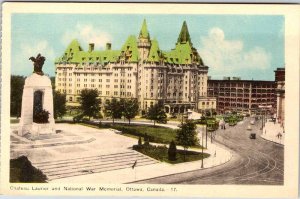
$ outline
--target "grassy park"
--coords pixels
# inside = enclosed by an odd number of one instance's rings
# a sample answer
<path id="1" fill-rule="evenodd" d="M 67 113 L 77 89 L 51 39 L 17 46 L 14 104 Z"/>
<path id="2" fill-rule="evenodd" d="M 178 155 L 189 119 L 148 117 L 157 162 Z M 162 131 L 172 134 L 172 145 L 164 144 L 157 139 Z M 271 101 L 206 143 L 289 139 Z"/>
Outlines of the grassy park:
<path id="1" fill-rule="evenodd" d="M 195 161 L 207 158 L 211 155 L 204 153 L 203 154 L 199 152 L 191 151 L 177 150 L 176 160 L 173 161 L 169 160 L 168 155 L 168 148 L 165 146 L 159 146 L 150 145 L 141 147 L 134 149 L 137 151 L 160 161 L 169 163 L 174 164 L 186 162 Z M 184 156 L 185 154 L 185 158 Z"/>

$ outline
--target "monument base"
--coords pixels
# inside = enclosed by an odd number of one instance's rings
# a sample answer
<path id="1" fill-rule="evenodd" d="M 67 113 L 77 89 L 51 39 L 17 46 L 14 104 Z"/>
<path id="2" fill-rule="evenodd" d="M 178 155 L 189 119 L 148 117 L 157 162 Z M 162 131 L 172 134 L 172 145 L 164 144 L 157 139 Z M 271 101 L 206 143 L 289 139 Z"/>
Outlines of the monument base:
<path id="1" fill-rule="evenodd" d="M 34 136 L 38 136 L 42 134 L 51 134 L 55 133 L 55 130 L 54 125 L 50 124 L 51 123 L 41 124 L 37 123 L 33 123 L 32 126 L 31 131 L 30 133 Z"/>
<path id="2" fill-rule="evenodd" d="M 35 73 L 26 78 L 24 87 L 23 91 L 22 102 L 22 110 L 21 114 L 19 130 L 18 131 L 18 135 L 22 136 L 28 133 L 32 134 L 33 136 L 37 136 L 41 134 L 49 134 L 55 133 L 55 123 L 53 115 L 53 100 L 52 87 L 50 78 L 44 75 L 42 76 Z M 49 112 L 49 123 L 42 124 L 34 123 L 33 120 L 33 114 L 34 106 L 37 102 L 41 104 L 41 108 Z M 39 93 L 41 98 L 38 100 L 34 97 Z"/>

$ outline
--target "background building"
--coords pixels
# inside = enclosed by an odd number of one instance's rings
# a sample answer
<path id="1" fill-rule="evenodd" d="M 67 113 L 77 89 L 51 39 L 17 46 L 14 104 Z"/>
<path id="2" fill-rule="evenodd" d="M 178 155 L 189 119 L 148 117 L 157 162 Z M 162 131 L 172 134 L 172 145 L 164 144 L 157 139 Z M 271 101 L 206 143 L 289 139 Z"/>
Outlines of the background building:
<path id="1" fill-rule="evenodd" d="M 278 68 L 273 72 L 275 72 L 275 76 L 276 90 L 275 89 L 277 100 L 277 108 L 276 112 L 277 122 L 283 125 L 284 124 L 285 116 L 285 68 Z"/>
<path id="2" fill-rule="evenodd" d="M 72 106 L 78 106 L 78 99 L 82 89 L 89 88 L 98 90 L 102 102 L 113 98 L 137 98 L 138 100 L 140 109 L 145 111 L 159 101 L 163 102 L 167 113 L 172 114 L 187 112 L 187 109 L 197 110 L 215 108 L 216 104 L 215 99 L 211 98 L 207 98 L 207 79 L 208 67 L 204 65 L 202 59 L 195 48 L 193 47 L 186 22 L 183 23 L 175 48 L 169 51 L 161 51 L 157 39 L 151 39 L 147 27 L 145 19 L 137 39 L 134 35 L 129 36 L 120 50 L 112 50 L 112 45 L 108 43 L 105 50 L 100 51 L 96 50 L 94 44 L 89 44 L 89 51 L 84 51 L 77 40 L 73 40 L 69 45 L 62 56 L 56 59 L 55 63 L 56 69 L 56 90 L 66 93 L 67 101 L 67 105 Z"/>
<path id="3" fill-rule="evenodd" d="M 208 96 L 217 98 L 217 111 L 221 113 L 228 111 L 236 111 L 242 113 L 255 113 L 261 111 L 259 107 L 271 107 L 266 111 L 271 112 L 276 110 L 276 100 L 275 91 L 276 85 L 274 81 L 268 81 L 246 80 L 242 80 L 237 77 L 231 79 L 227 77 L 222 80 L 208 80 Z"/>

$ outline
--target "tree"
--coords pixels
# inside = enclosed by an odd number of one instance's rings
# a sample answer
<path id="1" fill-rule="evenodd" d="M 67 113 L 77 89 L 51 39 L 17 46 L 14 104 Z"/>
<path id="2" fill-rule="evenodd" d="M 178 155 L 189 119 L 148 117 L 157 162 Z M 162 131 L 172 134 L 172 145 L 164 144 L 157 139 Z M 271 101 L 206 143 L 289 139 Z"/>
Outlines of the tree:
<path id="1" fill-rule="evenodd" d="M 171 161 L 175 161 L 176 159 L 177 150 L 175 142 L 174 143 L 173 139 L 169 146 L 168 153 L 168 159 Z"/>
<path id="2" fill-rule="evenodd" d="M 177 132 L 176 139 L 179 145 L 183 146 L 184 150 L 184 162 L 185 160 L 186 152 L 188 148 L 194 145 L 198 142 L 196 128 L 196 124 L 191 121 L 187 120 L 185 123 L 181 124 L 180 128 Z"/>
<path id="3" fill-rule="evenodd" d="M 21 114 L 22 98 L 25 79 L 23 76 L 18 76 L 12 75 L 11 78 L 11 85 L 10 108 L 10 112 L 11 116 L 21 117 Z"/>
<path id="4" fill-rule="evenodd" d="M 122 107 L 120 103 L 121 102 L 116 99 L 117 98 L 112 98 L 112 100 L 110 101 L 108 100 L 105 105 L 104 107 L 104 111 L 105 115 L 112 118 L 113 119 L 113 123 L 114 123 L 114 119 L 117 118 L 121 118 L 122 116 Z"/>
<path id="5" fill-rule="evenodd" d="M 147 116 L 146 118 L 152 120 L 153 120 L 154 124 L 155 127 L 155 122 L 167 123 L 166 122 L 166 120 L 167 116 L 165 112 L 164 111 L 163 105 L 159 103 L 158 104 L 154 104 L 156 105 L 150 107 L 148 111 Z"/>
<path id="6" fill-rule="evenodd" d="M 100 106 L 100 102 L 98 98 L 98 93 L 97 89 L 83 89 L 81 92 L 79 100 L 80 104 L 80 108 L 82 112 L 82 115 L 90 117 L 89 118 L 89 121 L 91 117 L 97 117 L 99 116 Z"/>
<path id="7" fill-rule="evenodd" d="M 54 118 L 57 119 L 58 117 L 62 117 L 66 112 L 67 111 L 66 106 L 66 95 L 54 90 L 53 94 L 54 108 Z"/>
<path id="8" fill-rule="evenodd" d="M 135 99 L 127 99 L 123 101 L 124 105 L 123 106 L 123 115 L 127 120 L 128 118 L 129 124 L 130 125 L 131 118 L 132 120 L 138 113 L 139 108 L 138 103 L 139 102 Z"/>

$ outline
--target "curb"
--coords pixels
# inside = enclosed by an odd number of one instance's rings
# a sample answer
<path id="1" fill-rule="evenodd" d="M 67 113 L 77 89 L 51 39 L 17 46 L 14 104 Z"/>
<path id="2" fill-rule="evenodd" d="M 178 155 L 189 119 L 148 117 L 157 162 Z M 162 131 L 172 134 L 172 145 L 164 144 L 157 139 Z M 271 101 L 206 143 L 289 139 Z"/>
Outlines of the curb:
<path id="1" fill-rule="evenodd" d="M 44 144 L 28 145 L 23 146 L 20 144 L 14 144 L 10 146 L 13 146 L 18 147 L 22 146 L 21 149 L 29 149 L 33 148 L 50 147 L 57 146 L 70 145 L 77 144 L 90 143 L 96 140 L 95 138 L 89 138 L 91 139 L 80 141 L 73 141 L 62 143 L 56 143 Z"/>
<path id="2" fill-rule="evenodd" d="M 264 140 L 269 141 L 267 142 L 271 142 L 278 145 L 285 146 L 284 144 L 273 141 L 266 138 L 261 135 L 259 136 Z"/>
<path id="3" fill-rule="evenodd" d="M 231 152 L 230 153 L 230 158 L 226 161 L 218 165 L 213 166 L 205 168 L 196 169 L 188 171 L 181 172 L 170 174 L 158 176 L 157 177 L 147 178 L 139 180 L 128 182 L 122 183 L 125 184 L 130 184 L 143 181 L 148 180 L 154 179 L 162 177 L 166 177 L 174 175 L 187 173 L 192 172 L 204 170 L 213 168 L 224 165 L 225 164 L 231 161 L 231 160 L 233 156 Z"/>

